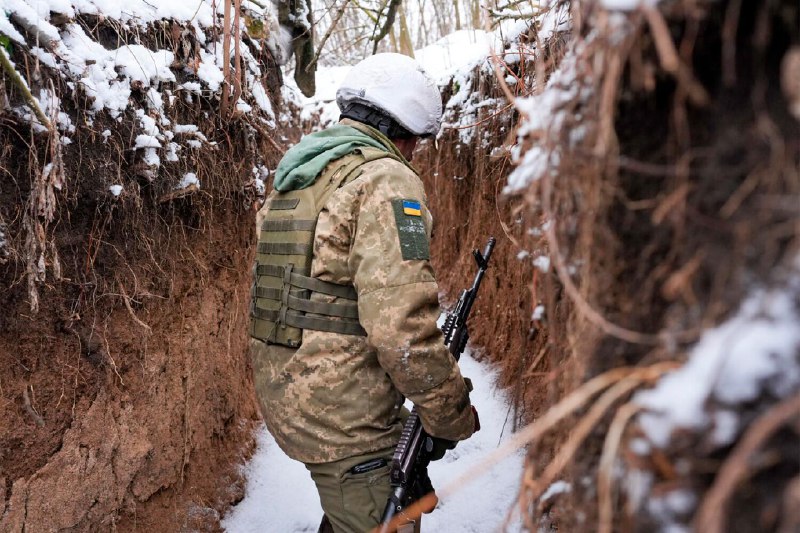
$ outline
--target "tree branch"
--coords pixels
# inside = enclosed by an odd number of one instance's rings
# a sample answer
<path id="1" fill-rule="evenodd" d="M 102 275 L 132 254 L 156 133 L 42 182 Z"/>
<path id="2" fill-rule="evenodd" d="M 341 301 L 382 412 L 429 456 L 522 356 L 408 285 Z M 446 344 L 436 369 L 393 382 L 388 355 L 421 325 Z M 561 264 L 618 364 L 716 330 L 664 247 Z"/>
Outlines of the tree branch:
<path id="1" fill-rule="evenodd" d="M 373 54 L 377 53 L 377 48 L 379 43 L 389 32 L 395 20 L 396 14 L 398 9 L 401 4 L 402 0 L 391 0 L 389 4 L 385 21 L 378 34 L 373 38 L 374 42 L 373 50 Z"/>
<path id="2" fill-rule="evenodd" d="M 22 92 L 23 96 L 30 107 L 41 124 L 49 130 L 53 128 L 50 121 L 45 115 L 38 102 L 31 92 L 28 86 L 22 78 L 11 62 L 5 50 L 3 48 L 0 52 L 0 63 L 3 69 L 17 88 Z"/>
<path id="3" fill-rule="evenodd" d="M 311 69 L 315 67 L 323 50 L 324 46 L 341 19 L 350 0 L 344 0 L 334 17 L 331 24 L 320 42 L 316 54 L 312 60 L 305 68 L 306 72 L 311 72 Z"/>

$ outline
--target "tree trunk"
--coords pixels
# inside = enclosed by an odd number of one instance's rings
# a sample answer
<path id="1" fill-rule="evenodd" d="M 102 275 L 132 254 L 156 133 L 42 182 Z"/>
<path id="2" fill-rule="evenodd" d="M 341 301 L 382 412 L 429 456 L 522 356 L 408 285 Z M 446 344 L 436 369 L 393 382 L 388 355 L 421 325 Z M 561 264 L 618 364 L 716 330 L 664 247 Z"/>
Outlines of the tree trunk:
<path id="1" fill-rule="evenodd" d="M 399 28 L 400 52 L 411 57 L 415 57 L 413 44 L 411 40 L 406 17 L 405 10 L 402 4 L 398 8 L 399 22 Z"/>

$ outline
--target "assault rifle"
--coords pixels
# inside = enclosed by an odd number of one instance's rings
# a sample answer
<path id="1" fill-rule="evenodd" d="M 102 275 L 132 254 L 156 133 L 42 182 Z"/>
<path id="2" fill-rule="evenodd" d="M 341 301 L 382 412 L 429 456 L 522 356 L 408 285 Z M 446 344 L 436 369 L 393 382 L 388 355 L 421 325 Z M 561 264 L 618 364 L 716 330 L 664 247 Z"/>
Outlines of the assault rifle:
<path id="1" fill-rule="evenodd" d="M 428 475 L 427 469 L 434 446 L 433 438 L 427 434 L 423 428 L 415 407 L 406 421 L 392 459 L 390 477 L 392 490 L 382 518 L 381 533 L 388 533 L 392 518 L 400 514 L 406 507 L 434 490 Z M 442 330 L 446 345 L 457 362 L 466 346 L 469 337 L 467 321 L 489 262 L 496 240 L 490 237 L 484 252 L 473 250 L 473 255 L 479 268 L 471 288 L 463 291 L 453 311 L 447 314 Z"/>

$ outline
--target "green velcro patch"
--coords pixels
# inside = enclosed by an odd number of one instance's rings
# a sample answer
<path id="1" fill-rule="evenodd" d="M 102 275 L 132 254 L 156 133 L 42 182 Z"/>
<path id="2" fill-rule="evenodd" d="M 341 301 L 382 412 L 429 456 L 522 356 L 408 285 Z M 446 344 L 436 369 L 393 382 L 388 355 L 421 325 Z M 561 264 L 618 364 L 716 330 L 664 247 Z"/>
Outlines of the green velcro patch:
<path id="1" fill-rule="evenodd" d="M 398 233 L 402 256 L 403 260 L 426 260 L 430 259 L 429 243 L 423 220 L 419 213 L 419 202 L 412 200 L 396 199 L 392 201 Z M 409 204 L 417 205 L 417 209 L 409 209 Z"/>

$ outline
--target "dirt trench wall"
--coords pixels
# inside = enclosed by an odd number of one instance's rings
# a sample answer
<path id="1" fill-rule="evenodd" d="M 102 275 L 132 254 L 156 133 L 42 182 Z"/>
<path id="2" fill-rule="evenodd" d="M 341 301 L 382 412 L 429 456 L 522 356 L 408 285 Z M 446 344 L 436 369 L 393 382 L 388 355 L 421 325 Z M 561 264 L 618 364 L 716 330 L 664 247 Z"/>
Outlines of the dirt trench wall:
<path id="1" fill-rule="evenodd" d="M 4 113 L 0 136 L 0 402 L 0 531 L 217 531 L 221 512 L 243 497 L 244 483 L 240 466 L 253 449 L 253 428 L 259 422 L 246 357 L 246 334 L 255 231 L 253 167 L 274 168 L 282 150 L 254 114 L 220 119 L 214 97 L 180 95 L 166 111 L 175 124 L 195 124 L 207 140 L 201 150 L 186 150 L 181 160 L 144 173 L 138 151 L 131 150 L 138 119 L 130 108 L 117 122 L 99 113 L 92 121 L 77 120 L 70 144 L 63 143 L 64 185 L 51 190 L 56 207 L 51 223 L 34 216 L 42 231 L 32 236 L 25 223 L 29 200 L 52 153 L 47 133 L 36 133 L 15 115 Z M 45 279 L 37 283 L 39 310 L 32 312 L 26 249 L 34 236 L 48 243 L 40 264 Z M 75 95 L 67 110 L 80 118 L 88 102 Z M 189 170 L 195 173 L 201 187 L 175 187 Z M 12 87 L 3 88 L 13 104 L 21 100 Z M 267 87 L 280 86 L 278 71 L 272 71 Z M 125 186 L 118 197 L 108 190 L 111 183 Z M 279 133 L 294 138 L 288 122 Z M 22 50 L 15 61 L 25 63 Z M 277 106 L 281 96 L 270 94 Z"/>
<path id="2" fill-rule="evenodd" d="M 107 204 L 65 211 L 57 235 L 66 281 L 54 282 L 41 293 L 41 310 L 31 316 L 24 284 L 15 281 L 10 267 L 3 277 L 4 318 L 0 335 L 4 416 L 0 433 L 0 473 L 8 501 L 0 527 L 3 531 L 100 530 L 113 526 L 122 531 L 154 525 L 170 530 L 214 528 L 222 508 L 242 497 L 243 483 L 237 468 L 252 448 L 252 429 L 257 417 L 245 353 L 254 213 L 231 198 L 220 202 L 202 198 L 178 201 L 184 205 L 145 208 L 137 225 L 130 227 L 123 210 Z M 180 210 L 193 220 L 187 224 Z"/>
<path id="3" fill-rule="evenodd" d="M 684 360 L 705 332 L 736 314 L 745 299 L 763 287 L 780 287 L 795 263 L 799 248 L 800 154 L 800 114 L 790 112 L 800 94 L 796 90 L 798 67 L 790 68 L 789 58 L 800 50 L 800 6 L 795 2 L 722 2 L 697 16 L 677 5 L 664 14 L 683 63 L 692 67 L 697 83 L 708 93 L 707 101 L 696 100 L 686 79 L 659 77 L 651 92 L 634 82 L 622 86 L 615 121 L 623 167 L 619 169 L 616 198 L 609 204 L 606 221 L 620 243 L 613 266 L 617 279 L 614 308 L 595 292 L 592 296 L 612 320 L 643 332 L 660 331 L 678 345 L 667 342 L 655 348 L 631 345 L 606 337 L 596 348 L 586 366 L 596 372 L 617 363 L 646 365 L 661 360 Z M 720 480 L 721 466 L 744 441 L 752 423 L 780 400 L 769 391 L 757 386 L 758 394 L 750 401 L 726 405 L 739 421 L 734 437 L 727 446 L 712 445 L 707 430 L 676 432 L 663 458 L 657 450 L 646 460 L 654 476 L 652 493 L 655 497 L 686 489 L 696 495 L 697 506 L 667 518 L 702 531 L 710 528 L 697 522 L 710 486 Z M 731 490 L 727 505 L 712 504 L 724 531 L 791 531 L 800 527 L 794 511 L 798 495 L 791 496 L 799 466 L 797 454 L 798 432 L 787 428 L 771 437 L 759 453 L 770 454 L 773 462 Z M 619 525 L 631 520 L 631 529 L 646 532 L 665 519 L 651 509 L 641 508 L 639 516 L 618 518 Z M 629 65 L 635 65 L 636 55 L 653 53 L 646 33 L 633 44 Z M 724 400 L 711 397 L 706 400 L 708 416 L 714 417 Z M 670 464 L 683 465 L 675 475 L 668 470 Z M 640 466 L 633 457 L 631 469 Z"/>
<path id="4" fill-rule="evenodd" d="M 246 213 L 222 212 L 209 221 L 220 229 L 196 235 L 192 243 L 161 243 L 177 253 L 194 254 L 163 273 L 169 279 L 149 278 L 131 257 L 130 271 L 119 273 L 118 295 L 99 294 L 91 309 L 82 309 L 70 295 L 79 292 L 74 283 L 64 291 L 53 290 L 43 294 L 43 308 L 38 317 L 26 317 L 26 302 L 20 298 L 15 319 L 6 321 L 2 338 L 4 366 L 12 372 L 3 379 L 7 415 L 3 429 L 3 476 L 9 498 L 1 529 L 5 531 L 108 530 L 113 526 L 122 531 L 150 526 L 172 530 L 213 528 L 220 509 L 242 496 L 243 485 L 236 468 L 252 446 L 251 428 L 256 418 L 244 355 L 249 261 L 252 225 Z M 121 299 L 124 291 L 135 301 L 135 318 Z M 111 237 L 108 247 L 123 244 Z M 111 270 L 126 268 L 121 260 Z M 98 279 L 112 274 L 99 271 Z M 135 283 L 129 272 L 138 273 Z"/>
<path id="5" fill-rule="evenodd" d="M 524 214 L 535 221 L 555 270 L 551 284 L 543 286 L 551 363 L 565 376 L 555 400 L 604 372 L 633 367 L 656 369 L 682 365 L 705 332 L 726 321 L 752 291 L 781 285 L 798 252 L 797 207 L 798 183 L 800 123 L 792 110 L 798 98 L 790 51 L 797 53 L 800 12 L 796 2 L 740 2 L 704 3 L 662 2 L 655 8 L 612 14 L 591 3 L 573 6 L 574 35 L 555 79 L 527 109 L 538 118 L 519 138 L 522 153 L 539 150 L 548 165 L 525 165 Z M 779 400 L 757 384 L 758 394 L 746 403 L 732 404 L 710 396 L 703 402 L 709 416 L 722 406 L 737 417 L 736 433 L 724 447 L 710 443 L 711 425 L 676 430 L 668 447 L 635 454 L 628 443 L 644 435 L 635 418 L 616 420 L 627 428 L 618 451 L 621 465 L 648 478 L 643 487 L 631 477 L 609 483 L 621 496 L 606 496 L 607 513 L 600 512 L 600 454 L 609 445 L 609 426 L 631 395 L 617 396 L 582 436 L 575 426 L 590 422 L 591 409 L 602 402 L 594 396 L 552 432 L 553 443 L 533 447 L 524 476 L 531 525 L 577 531 L 598 527 L 606 531 L 654 531 L 675 524 L 691 528 L 697 510 L 722 465 L 751 423 Z M 796 530 L 797 522 L 789 522 L 797 466 L 796 431 L 786 427 L 762 446 L 775 462 L 728 493 L 728 506 L 715 511 L 728 525 L 725 531 Z M 539 498 L 555 480 L 566 480 L 572 489 L 545 502 Z M 692 504 L 662 513 L 662 502 L 687 495 Z M 551 457 L 568 449 L 558 462 Z"/>
<path id="6" fill-rule="evenodd" d="M 468 145 L 458 146 L 459 130 L 446 131 L 437 150 L 428 144 L 418 154 L 435 221 L 433 251 L 439 281 L 453 298 L 470 283 L 475 269 L 466 254 L 493 232 L 500 241 L 472 323 L 473 340 L 502 368 L 502 377 L 529 421 L 598 374 L 614 369 L 684 362 L 703 332 L 727 320 L 751 290 L 779 285 L 798 253 L 797 209 L 800 124 L 797 109 L 798 6 L 796 2 L 659 3 L 658 8 L 611 14 L 594 3 L 573 3 L 572 36 L 566 35 L 564 61 L 543 62 L 557 83 L 525 84 L 530 104 L 525 107 L 535 118 L 518 137 L 507 133 L 518 121 L 495 110 L 476 117 L 477 131 Z M 677 432 L 669 447 L 640 457 L 626 448 L 630 440 L 643 435 L 633 420 L 618 453 L 626 467 L 648 476 L 647 488 L 613 497 L 613 511 L 603 517 L 598 508 L 598 464 L 613 415 L 631 396 L 625 393 L 599 418 L 561 466 L 552 461 L 594 404 L 592 400 L 531 446 L 524 476 L 529 526 L 578 531 L 593 529 L 604 519 L 606 531 L 654 531 L 672 522 L 690 527 L 698 505 L 748 425 L 778 401 L 765 390 L 749 404 L 730 406 L 738 418 L 738 434 L 724 448 L 709 445 L 709 430 Z M 797 431 L 787 426 L 763 444 L 774 463 L 730 491 L 726 507 L 718 511 L 730 531 L 795 531 L 797 454 Z M 523 168 L 524 185 L 512 199 L 498 195 L 511 169 L 505 148 L 517 142 L 522 155 L 539 150 L 547 164 Z M 658 515 L 658 502 L 688 494 L 697 502 L 671 515 Z M 544 501 L 539 498 L 556 479 L 566 481 L 572 489 Z M 520 252 L 549 257 L 549 272 L 537 271 Z M 485 100 L 499 95 L 489 74 L 477 86 Z M 725 402 L 709 398 L 709 410 Z"/>
<path id="7" fill-rule="evenodd" d="M 538 391 L 546 384 L 545 368 L 532 368 L 536 355 L 547 344 L 543 332 L 530 318 L 537 300 L 535 279 L 537 274 L 522 249 L 527 241 L 525 215 L 518 212 L 519 205 L 504 199 L 500 193 L 513 166 L 507 151 L 491 153 L 493 147 L 500 146 L 513 130 L 516 118 L 512 111 L 506 111 L 478 126 L 468 144 L 463 143 L 457 129 L 448 129 L 440 136 L 437 147 L 431 142 L 424 143 L 415 155 L 414 163 L 423 178 L 434 223 L 432 243 L 432 258 L 440 288 L 453 305 L 463 289 L 470 288 L 476 273 L 476 264 L 472 256 L 472 249 L 484 250 L 490 236 L 496 237 L 497 242 L 470 321 L 471 344 L 478 349 L 474 355 L 497 364 L 501 371 L 501 383 L 512 391 L 516 412 L 513 420 L 522 420 L 524 408 L 542 403 Z M 486 98 L 498 96 L 499 88 L 492 84 L 492 75 L 477 71 L 473 84 L 481 86 Z M 486 119 L 492 112 L 487 112 L 479 118 Z"/>
<path id="8" fill-rule="evenodd" d="M 67 281 L 55 282 L 41 293 L 41 310 L 31 316 L 24 284 L 15 283 L 7 268 L 3 282 L 4 316 L 0 337 L 4 410 L 1 434 L 0 472 L 7 501 L 0 528 L 4 531 L 103 530 L 114 526 L 121 531 L 155 525 L 169 530 L 214 528 L 221 510 L 242 496 L 243 482 L 237 468 L 252 447 L 252 428 L 257 418 L 245 355 L 250 263 L 254 228 L 252 212 L 229 198 L 216 206 L 202 198 L 200 204 L 179 206 L 198 217 L 193 228 L 167 209 L 144 209 L 145 227 L 126 227 L 125 214 L 106 204 L 93 212 L 77 209 L 66 212 L 54 240 L 73 243 L 60 249 Z M 100 219 L 110 224 L 97 249 L 90 250 Z"/>

